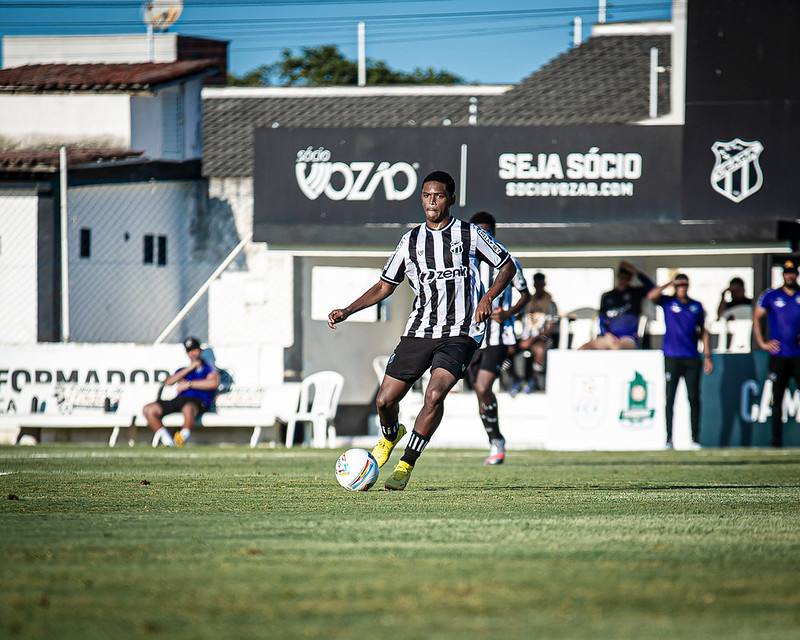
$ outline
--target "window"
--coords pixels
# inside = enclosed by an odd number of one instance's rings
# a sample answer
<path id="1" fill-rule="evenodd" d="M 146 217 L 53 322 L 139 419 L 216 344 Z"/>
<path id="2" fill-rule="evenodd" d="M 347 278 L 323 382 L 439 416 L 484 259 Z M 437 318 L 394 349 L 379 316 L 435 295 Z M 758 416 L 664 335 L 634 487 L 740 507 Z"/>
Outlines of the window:
<path id="1" fill-rule="evenodd" d="M 328 314 L 332 309 L 344 307 L 363 293 L 379 280 L 382 269 L 361 267 L 347 267 L 313 266 L 312 271 L 311 294 L 311 316 L 313 320 L 327 321 Z M 384 300 L 379 304 L 356 313 L 349 317 L 347 322 L 388 322 L 390 318 L 390 309 L 389 300 Z"/>
<path id="2" fill-rule="evenodd" d="M 154 260 L 154 236 L 150 234 L 144 235 L 143 260 L 143 264 L 153 264 Z"/>
<path id="3" fill-rule="evenodd" d="M 166 266 L 167 262 L 167 237 L 163 235 L 159 235 L 158 238 L 157 266 Z"/>
<path id="4" fill-rule="evenodd" d="M 155 264 L 158 266 L 166 266 L 167 262 L 167 236 L 163 235 L 145 234 L 143 244 L 143 264 Z"/>
<path id="5" fill-rule="evenodd" d="M 91 229 L 87 228 L 80 228 L 79 245 L 79 252 L 80 258 L 91 258 Z"/>

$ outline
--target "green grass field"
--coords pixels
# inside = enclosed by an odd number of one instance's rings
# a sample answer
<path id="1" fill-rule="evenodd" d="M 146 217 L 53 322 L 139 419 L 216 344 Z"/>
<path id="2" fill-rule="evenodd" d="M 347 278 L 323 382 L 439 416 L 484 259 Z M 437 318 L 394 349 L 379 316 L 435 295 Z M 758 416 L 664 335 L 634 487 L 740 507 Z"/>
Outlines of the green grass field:
<path id="1" fill-rule="evenodd" d="M 800 450 L 720 450 L 613 453 L 511 452 L 505 466 L 482 468 L 483 451 L 436 450 L 435 441 L 421 459 L 405 492 L 378 491 L 398 455 L 382 472 L 380 484 L 368 492 L 348 493 L 337 485 L 332 472 L 339 451 L 191 447 L 181 450 L 64 446 L 0 447 L 0 638 L 236 638 L 794 638 L 800 637 Z"/>

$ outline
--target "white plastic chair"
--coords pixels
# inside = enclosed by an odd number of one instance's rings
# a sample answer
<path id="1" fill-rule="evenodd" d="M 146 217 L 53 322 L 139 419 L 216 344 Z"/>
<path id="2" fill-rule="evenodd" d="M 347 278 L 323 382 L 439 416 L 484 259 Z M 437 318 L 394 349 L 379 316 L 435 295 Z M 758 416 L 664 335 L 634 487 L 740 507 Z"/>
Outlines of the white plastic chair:
<path id="1" fill-rule="evenodd" d="M 333 424 L 337 409 L 340 396 L 344 382 L 344 378 L 340 373 L 333 371 L 322 371 L 310 375 L 303 380 L 301 384 L 298 410 L 287 417 L 286 438 L 286 448 L 293 447 L 296 426 L 298 422 L 304 424 L 304 445 L 313 444 L 314 447 L 323 448 L 327 446 L 328 440 L 335 437 L 335 428 Z"/>
<path id="2" fill-rule="evenodd" d="M 746 353 L 751 351 L 752 318 L 728 318 L 727 322 L 726 333 L 730 337 L 730 341 L 727 345 L 727 351 L 731 353 Z"/>
<path id="3" fill-rule="evenodd" d="M 559 349 L 576 349 L 583 344 L 596 337 L 599 333 L 599 326 L 598 311 L 590 307 L 582 307 L 571 311 L 563 315 L 560 321 L 560 340 Z"/>

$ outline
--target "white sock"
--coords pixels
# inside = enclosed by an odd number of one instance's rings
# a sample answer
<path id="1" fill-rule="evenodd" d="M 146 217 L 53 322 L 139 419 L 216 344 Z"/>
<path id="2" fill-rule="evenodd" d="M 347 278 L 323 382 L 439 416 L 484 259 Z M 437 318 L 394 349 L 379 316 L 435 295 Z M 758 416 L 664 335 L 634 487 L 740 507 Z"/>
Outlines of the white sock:
<path id="1" fill-rule="evenodd" d="M 159 437 L 162 444 L 169 447 L 174 447 L 175 443 L 172 437 L 166 429 L 167 428 L 161 427 L 156 433 Z"/>
<path id="2" fill-rule="evenodd" d="M 187 428 L 182 428 L 180 432 L 182 437 L 185 443 L 188 440 L 191 435 L 191 429 Z"/>

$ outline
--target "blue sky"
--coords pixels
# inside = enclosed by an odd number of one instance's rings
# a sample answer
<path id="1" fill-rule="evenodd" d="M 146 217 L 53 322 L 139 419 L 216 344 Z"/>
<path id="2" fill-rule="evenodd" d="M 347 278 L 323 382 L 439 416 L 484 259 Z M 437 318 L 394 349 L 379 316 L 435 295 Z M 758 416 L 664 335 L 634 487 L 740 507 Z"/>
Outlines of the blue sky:
<path id="1" fill-rule="evenodd" d="M 386 62 L 392 69 L 409 72 L 418 67 L 449 71 L 473 83 L 516 83 L 573 45 L 573 18 L 582 18 L 584 39 L 589 37 L 591 26 L 598 18 L 598 0 L 308 0 L 185 0 L 182 16 L 170 30 L 187 35 L 198 35 L 229 40 L 229 70 L 238 74 L 278 60 L 284 48 L 298 54 L 301 48 L 335 43 L 348 58 L 357 58 L 357 22 L 366 22 L 366 56 Z M 140 0 L 0 0 L 0 35 L 90 34 L 97 33 L 145 33 Z M 669 19 L 671 11 L 671 0 L 607 0 L 607 21 Z"/>

